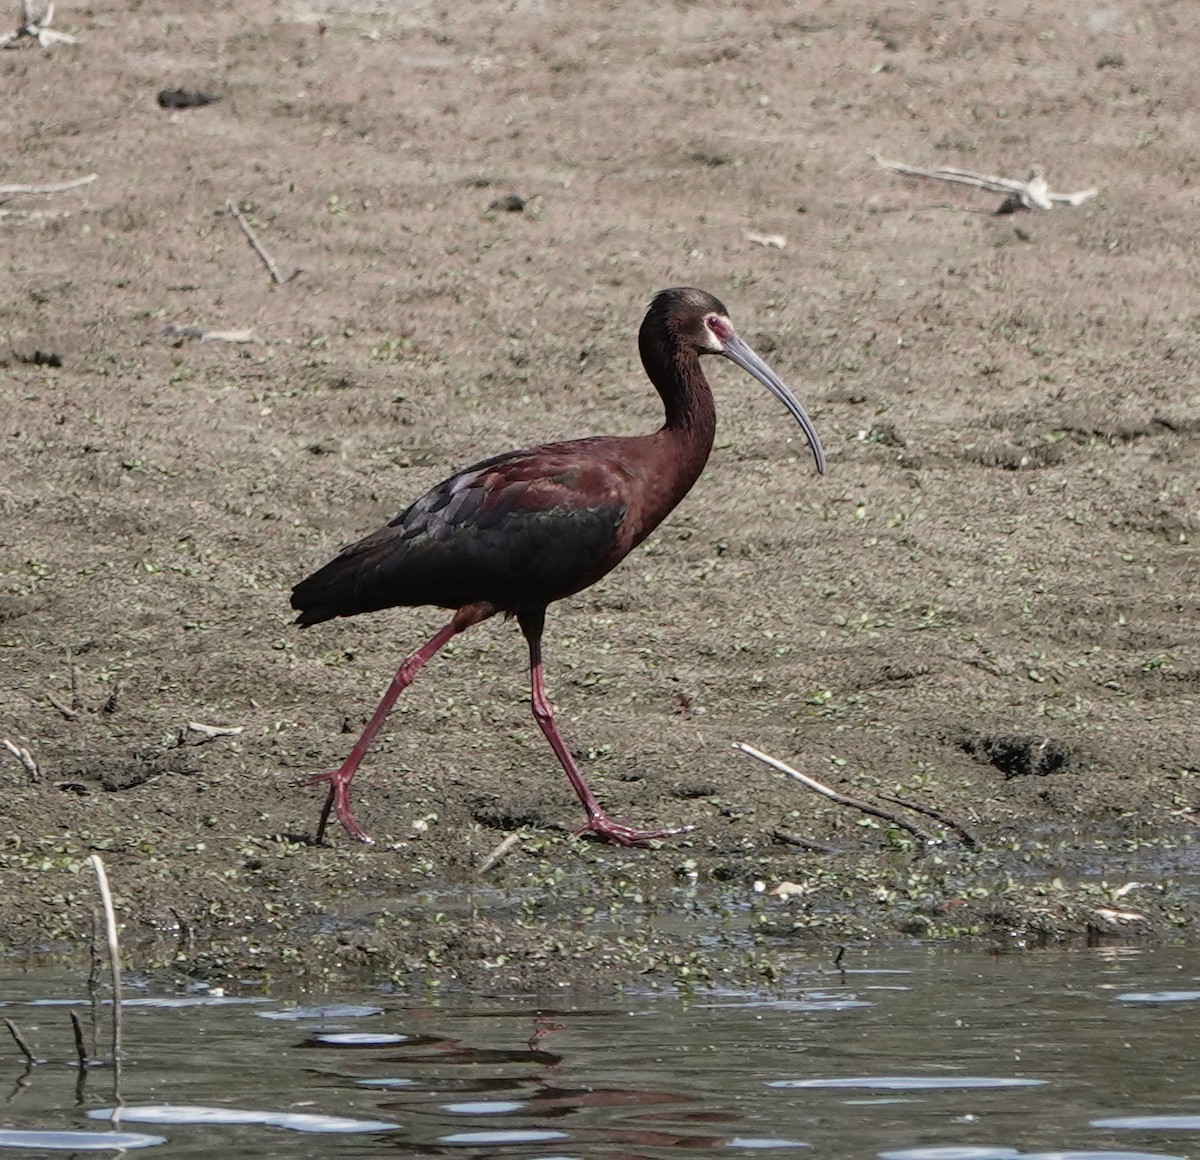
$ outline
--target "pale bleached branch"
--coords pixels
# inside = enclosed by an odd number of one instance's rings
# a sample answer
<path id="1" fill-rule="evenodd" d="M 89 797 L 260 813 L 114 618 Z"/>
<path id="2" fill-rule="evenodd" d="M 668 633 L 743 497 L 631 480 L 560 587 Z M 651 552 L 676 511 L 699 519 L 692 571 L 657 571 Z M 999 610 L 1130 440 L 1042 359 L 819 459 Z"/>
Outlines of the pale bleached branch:
<path id="1" fill-rule="evenodd" d="M 22 0 L 20 22 L 17 29 L 13 32 L 0 36 L 0 48 L 11 47 L 26 39 L 36 40 L 42 49 L 48 49 L 53 45 L 58 43 L 74 45 L 78 42 L 75 37 L 51 28 L 55 13 L 55 0 L 50 0 L 41 16 L 34 16 L 31 0 Z"/>
<path id="2" fill-rule="evenodd" d="M 521 839 L 522 833 L 518 831 L 508 835 L 484 858 L 477 870 L 477 874 L 482 876 L 504 859 Z"/>
<path id="3" fill-rule="evenodd" d="M 114 1096 L 117 1103 L 121 1103 L 120 1089 L 121 1077 L 123 1019 L 122 996 L 122 977 L 118 930 L 112 896 L 104 863 L 98 854 L 91 854 L 89 860 L 96 876 L 104 915 L 106 938 L 108 948 L 113 996 L 112 1053 L 112 1063 L 114 1079 Z"/>
<path id="4" fill-rule="evenodd" d="M 41 777 L 40 767 L 29 749 L 19 745 L 4 737 L 0 743 L 22 764 L 29 776 L 29 780 L 35 783 L 40 781 Z"/>
<path id="5" fill-rule="evenodd" d="M 952 182 L 1007 195 L 1007 200 L 1001 207 L 1002 212 L 1018 208 L 1050 210 L 1056 203 L 1077 207 L 1098 195 L 1098 189 L 1092 188 L 1071 193 L 1059 193 L 1051 191 L 1042 168 L 1034 165 L 1024 180 L 1006 178 L 950 167 L 927 169 L 887 160 L 876 154 L 871 155 L 881 167 L 898 174 Z"/>
<path id="6" fill-rule="evenodd" d="M 91 183 L 97 180 L 99 174 L 93 173 L 82 177 L 54 183 L 28 184 L 10 184 L 0 185 L 0 196 L 4 197 L 20 195 L 45 195 L 65 192 Z"/>
<path id="7" fill-rule="evenodd" d="M 735 748 L 787 775 L 817 793 L 836 803 L 882 819 L 910 833 L 923 843 L 930 843 L 932 838 L 914 825 L 890 812 L 881 808 L 843 794 L 796 770 L 785 763 L 745 743 L 733 742 Z"/>

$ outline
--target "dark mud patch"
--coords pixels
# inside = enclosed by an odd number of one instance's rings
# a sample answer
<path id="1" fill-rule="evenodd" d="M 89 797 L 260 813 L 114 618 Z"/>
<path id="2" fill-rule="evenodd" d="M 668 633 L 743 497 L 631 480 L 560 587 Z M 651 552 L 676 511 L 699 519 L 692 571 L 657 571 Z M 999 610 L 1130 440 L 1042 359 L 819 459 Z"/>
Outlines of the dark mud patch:
<path id="1" fill-rule="evenodd" d="M 1050 737 L 1008 734 L 962 733 L 954 738 L 954 742 L 962 751 L 1000 771 L 1007 778 L 1030 776 L 1045 776 L 1065 770 L 1070 766 L 1075 752 L 1072 747 Z"/>

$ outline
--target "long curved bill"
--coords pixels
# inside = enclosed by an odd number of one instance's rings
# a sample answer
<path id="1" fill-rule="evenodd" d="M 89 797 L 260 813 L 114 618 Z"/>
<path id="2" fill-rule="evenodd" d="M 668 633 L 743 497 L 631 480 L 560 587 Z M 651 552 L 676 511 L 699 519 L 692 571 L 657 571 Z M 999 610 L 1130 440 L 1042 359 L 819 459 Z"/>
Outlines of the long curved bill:
<path id="1" fill-rule="evenodd" d="M 824 474 L 826 469 L 824 452 L 817 432 L 807 413 L 791 391 L 761 358 L 734 333 L 723 339 L 721 353 L 758 380 L 777 398 L 782 402 L 799 424 L 807 437 L 814 455 L 818 472 Z"/>

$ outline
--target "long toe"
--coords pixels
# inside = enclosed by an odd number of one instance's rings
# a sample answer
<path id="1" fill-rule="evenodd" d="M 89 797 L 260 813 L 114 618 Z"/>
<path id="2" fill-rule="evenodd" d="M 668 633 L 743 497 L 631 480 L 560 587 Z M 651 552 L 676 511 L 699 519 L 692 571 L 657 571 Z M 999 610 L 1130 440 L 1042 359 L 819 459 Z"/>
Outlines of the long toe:
<path id="1" fill-rule="evenodd" d="M 339 769 L 307 777 L 302 784 L 312 785 L 327 781 L 329 785 L 329 795 L 323 808 L 316 835 L 318 844 L 323 841 L 326 824 L 330 813 L 334 812 L 346 831 L 353 839 L 368 845 L 374 845 L 374 840 L 370 838 L 354 818 L 350 805 L 349 794 L 350 779 Z"/>
<path id="2" fill-rule="evenodd" d="M 576 836 L 591 834 L 601 841 L 608 841 L 627 847 L 643 847 L 655 840 L 668 838 L 692 831 L 695 827 L 689 826 L 651 830 L 642 830 L 614 821 L 603 814 L 598 814 L 576 832 Z"/>

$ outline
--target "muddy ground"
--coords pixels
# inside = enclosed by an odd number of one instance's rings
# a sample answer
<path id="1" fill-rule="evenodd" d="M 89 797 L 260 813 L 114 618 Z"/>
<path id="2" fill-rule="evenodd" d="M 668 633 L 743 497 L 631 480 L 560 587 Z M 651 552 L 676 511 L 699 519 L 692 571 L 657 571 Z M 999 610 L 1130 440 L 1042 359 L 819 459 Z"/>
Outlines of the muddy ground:
<path id="1" fill-rule="evenodd" d="M 138 3 L 61 4 L 55 24 L 79 43 L 1 52 L 0 184 L 98 179 L 57 196 L 5 196 L 1 209 L 0 733 L 37 759 L 40 781 L 1 750 L 0 942 L 9 954 L 68 953 L 88 938 L 95 895 L 86 855 L 105 855 L 131 961 L 211 978 L 333 980 L 353 974 L 502 987 L 605 981 L 779 977 L 790 950 L 900 938 L 976 938 L 1001 949 L 1069 938 L 1194 938 L 1200 663 L 1200 390 L 1196 243 L 1200 34 L 1187 3 L 1016 2 L 812 3 Z M 604 582 L 550 612 L 547 677 L 565 734 L 615 817 L 696 829 L 653 850 L 617 850 L 569 838 L 582 813 L 529 714 L 521 635 L 496 620 L 459 639 L 407 693 L 356 782 L 358 815 L 379 844 L 311 843 L 322 794 L 298 780 L 339 763 L 401 658 L 442 623 L 437 610 L 395 611 L 300 631 L 290 625 L 289 586 L 457 467 L 510 447 L 589 433 L 650 431 L 661 414 L 636 358 L 635 331 L 653 291 L 682 283 L 711 290 L 812 411 L 830 458 L 822 480 L 786 413 L 732 365 L 709 366 L 721 417 L 707 474 L 655 537 Z M 872 156 L 1021 177 L 1040 162 L 1054 190 L 1100 189 L 1085 206 L 996 216 L 999 195 L 887 174 Z M 943 812 L 977 842 L 907 812 L 937 843 L 822 799 L 732 749 L 747 741 L 855 798 L 900 795 Z M 223 205 L 237 202 L 286 280 L 276 286 Z M 161 109 L 157 92 L 184 87 L 221 96 L 205 108 Z M 170 327 L 252 331 L 255 342 L 201 341 Z M 516 849 L 481 877 L 485 855 L 517 830 Z M 207 742 L 188 722 L 243 730 Z"/>

